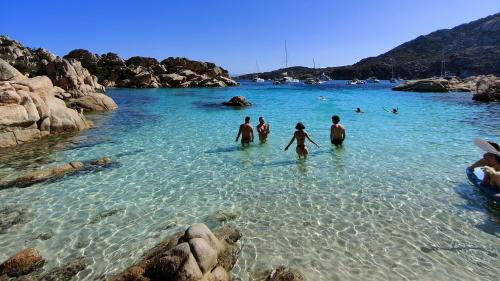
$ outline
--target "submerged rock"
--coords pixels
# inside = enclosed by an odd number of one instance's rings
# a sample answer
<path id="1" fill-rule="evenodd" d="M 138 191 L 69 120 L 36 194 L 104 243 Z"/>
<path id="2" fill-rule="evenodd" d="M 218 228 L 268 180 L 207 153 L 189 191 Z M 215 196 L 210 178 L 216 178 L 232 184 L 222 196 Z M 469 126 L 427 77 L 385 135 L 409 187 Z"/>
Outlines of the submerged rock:
<path id="1" fill-rule="evenodd" d="M 271 271 L 271 270 L 259 272 L 255 272 L 251 273 L 250 281 L 305 281 L 306 279 L 304 275 L 298 270 L 292 268 L 288 268 L 284 266 L 280 266 L 276 269 Z"/>
<path id="2" fill-rule="evenodd" d="M 75 276 L 81 271 L 85 269 L 86 265 L 85 258 L 81 257 L 73 261 L 58 267 L 52 269 L 46 273 L 42 274 L 38 281 L 50 281 L 71 280 Z"/>
<path id="3" fill-rule="evenodd" d="M 8 206 L 0 208 L 0 234 L 6 233 L 12 226 L 23 224 L 30 220 L 30 213 L 25 209 L 19 206 Z"/>
<path id="4" fill-rule="evenodd" d="M 104 167 L 112 163 L 111 159 L 107 157 L 103 157 L 103 158 L 95 161 L 87 162 L 75 161 L 59 166 L 38 171 L 32 172 L 17 178 L 11 181 L 0 183 L 0 190 L 14 187 L 21 188 L 27 187 L 37 183 L 49 180 L 60 178 L 66 175 L 72 174 L 80 171 L 92 169 L 98 167 Z"/>
<path id="5" fill-rule="evenodd" d="M 236 243 L 241 236 L 238 230 L 233 228 L 225 228 L 217 230 L 213 233 L 203 224 L 194 224 L 184 233 L 178 233 L 165 240 L 143 255 L 143 257 L 135 264 L 111 279 L 112 280 L 128 281 L 137 280 L 168 280 L 195 281 L 199 280 L 216 281 L 230 281 L 229 272 L 232 268 L 239 252 Z M 227 255 L 235 255 L 230 257 Z"/>
<path id="6" fill-rule="evenodd" d="M 115 208 L 111 209 L 103 211 L 94 217 L 90 222 L 90 224 L 94 224 L 97 223 L 106 218 L 122 212 L 125 211 L 125 208 Z"/>
<path id="7" fill-rule="evenodd" d="M 232 97 L 229 101 L 221 103 L 223 104 L 223 105 L 235 107 L 243 107 L 250 106 L 251 104 L 249 101 L 248 102 L 244 96 L 234 96 L 236 97 Z"/>
<path id="8" fill-rule="evenodd" d="M 0 276 L 4 274 L 10 277 L 15 277 L 24 275 L 28 274 L 44 265 L 45 261 L 39 252 L 39 251 L 33 248 L 28 248 L 24 250 L 11 257 L 1 264 L 0 265 Z"/>

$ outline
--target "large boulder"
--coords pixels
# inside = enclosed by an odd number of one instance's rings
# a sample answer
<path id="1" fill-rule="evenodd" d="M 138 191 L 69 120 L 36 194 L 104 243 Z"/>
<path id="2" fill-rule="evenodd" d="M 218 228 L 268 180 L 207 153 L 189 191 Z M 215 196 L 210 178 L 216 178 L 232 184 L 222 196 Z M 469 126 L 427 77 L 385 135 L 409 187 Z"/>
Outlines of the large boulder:
<path id="1" fill-rule="evenodd" d="M 16 69 L 4 60 L 0 58 L 0 81 L 5 81 L 14 80 L 25 79 L 26 77 Z"/>
<path id="2" fill-rule="evenodd" d="M 62 89 L 54 86 L 49 78 L 45 76 L 37 76 L 37 77 L 11 81 L 0 81 L 0 148 L 5 147 L 12 146 L 36 140 L 51 134 L 81 131 L 92 126 L 91 122 L 84 117 L 83 115 L 72 109 L 67 107 L 64 101 L 56 97 L 66 96 L 70 98 L 71 94 L 67 93 Z M 98 94 L 98 97 L 102 100 L 99 104 L 112 106 L 112 103 Z"/>
<path id="3" fill-rule="evenodd" d="M 422 79 L 420 80 L 410 80 L 402 84 L 393 87 L 393 90 L 398 91 L 404 91 L 425 92 L 447 92 L 451 90 L 451 85 L 449 81 L 445 79 Z"/>
<path id="4" fill-rule="evenodd" d="M 9 258 L 0 265 L 0 276 L 5 274 L 10 277 L 15 277 L 25 275 L 33 271 L 34 270 L 43 266 L 45 262 L 39 251 L 33 248 L 27 248 L 20 252 Z"/>
<path id="5" fill-rule="evenodd" d="M 234 96 L 236 97 L 232 97 L 229 101 L 225 102 L 223 102 L 223 105 L 235 107 L 243 107 L 250 106 L 251 104 L 249 101 L 248 102 L 244 96 Z"/>
<path id="6" fill-rule="evenodd" d="M 99 57 L 95 54 L 83 49 L 76 49 L 71 51 L 63 58 L 70 60 L 70 59 L 74 59 L 80 61 L 82 66 L 89 70 L 91 72 L 93 72 L 97 70 L 99 59 Z"/>
<path id="7" fill-rule="evenodd" d="M 84 96 L 79 98 L 70 100 L 69 106 L 77 110 L 77 111 L 84 110 L 82 111 L 96 112 L 109 111 L 117 109 L 118 107 L 112 98 L 106 95 L 98 93 L 94 93 L 96 94 Z"/>
<path id="8" fill-rule="evenodd" d="M 500 101 L 500 78 L 496 77 L 493 74 L 488 76 L 481 76 L 477 79 L 476 84 L 476 92 L 473 96 L 473 100 L 484 102 Z"/>
<path id="9" fill-rule="evenodd" d="M 236 242 L 240 239 L 241 235 L 237 229 L 231 228 L 224 228 L 217 230 L 213 233 L 204 224 L 196 224 L 187 229 L 185 233 L 178 233 L 165 240 L 146 253 L 138 262 L 110 280 L 118 281 L 149 280 L 210 281 L 230 281 L 229 273 L 233 266 L 237 258 L 239 252 Z M 227 261 L 223 264 L 219 261 Z M 231 264 L 226 262 L 231 260 Z"/>

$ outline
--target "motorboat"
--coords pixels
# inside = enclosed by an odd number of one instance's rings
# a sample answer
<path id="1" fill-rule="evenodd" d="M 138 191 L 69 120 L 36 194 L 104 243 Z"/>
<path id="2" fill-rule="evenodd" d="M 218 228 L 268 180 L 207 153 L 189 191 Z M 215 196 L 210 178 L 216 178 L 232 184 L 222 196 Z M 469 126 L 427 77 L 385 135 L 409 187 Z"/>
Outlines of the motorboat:
<path id="1" fill-rule="evenodd" d="M 355 77 L 355 79 L 348 81 L 347 82 L 348 85 L 356 85 L 365 84 L 366 82 L 367 81 L 356 79 Z"/>

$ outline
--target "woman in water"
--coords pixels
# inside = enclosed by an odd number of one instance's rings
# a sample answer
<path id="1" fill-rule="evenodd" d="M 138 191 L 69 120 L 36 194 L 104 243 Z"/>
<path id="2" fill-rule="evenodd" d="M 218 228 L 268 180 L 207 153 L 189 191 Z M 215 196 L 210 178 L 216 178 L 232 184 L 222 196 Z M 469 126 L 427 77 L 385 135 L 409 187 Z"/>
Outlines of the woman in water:
<path id="1" fill-rule="evenodd" d="M 287 151 L 289 147 L 294 141 L 295 140 L 297 140 L 297 144 L 296 151 L 300 159 L 303 155 L 303 157 L 306 158 L 308 154 L 308 150 L 306 145 L 305 142 L 306 138 L 308 140 L 319 148 L 320 146 L 315 142 L 311 139 L 305 130 L 304 131 L 305 127 L 301 122 L 298 122 L 295 128 L 297 129 L 288 145 L 286 146 L 285 151 Z"/>

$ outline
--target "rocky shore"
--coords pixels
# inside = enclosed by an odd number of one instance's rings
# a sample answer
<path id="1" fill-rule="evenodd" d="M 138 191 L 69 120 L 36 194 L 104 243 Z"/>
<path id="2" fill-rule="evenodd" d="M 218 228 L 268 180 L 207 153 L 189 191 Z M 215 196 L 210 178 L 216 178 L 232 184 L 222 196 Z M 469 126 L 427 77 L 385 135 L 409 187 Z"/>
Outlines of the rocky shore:
<path id="1" fill-rule="evenodd" d="M 163 240 L 151 249 L 145 252 L 134 264 L 108 279 L 112 281 L 158 281 L 162 280 L 183 281 L 232 281 L 231 271 L 236 263 L 242 246 L 237 242 L 243 237 L 237 228 L 229 226 L 224 226 L 216 229 L 212 232 L 205 224 L 197 223 L 192 225 L 184 232 L 179 232 Z M 46 261 L 41 252 L 34 248 L 26 248 L 6 260 L 0 264 L 0 281 L 27 281 L 72 280 L 78 273 L 86 268 L 86 257 L 79 257 L 68 263 L 48 270 L 44 268 Z M 298 270 L 280 266 L 273 270 L 268 270 L 250 273 L 251 281 L 306 281 L 304 275 Z"/>
<path id="2" fill-rule="evenodd" d="M 63 58 L 77 60 L 103 83 L 104 86 L 109 87 L 146 88 L 153 88 L 168 87 L 177 88 L 200 87 L 218 87 L 235 86 L 239 84 L 229 77 L 228 71 L 212 63 L 206 62 L 193 61 L 185 58 L 169 58 L 165 59 L 160 62 L 154 58 L 135 56 L 125 60 L 121 58 L 115 53 L 109 53 L 101 55 L 94 54 L 86 50 L 80 49 L 75 49 L 68 54 Z"/>
<path id="3" fill-rule="evenodd" d="M 398 91 L 430 92 L 473 92 L 474 94 L 472 98 L 473 100 L 485 102 L 500 101 L 500 78 L 493 75 L 482 75 L 478 76 L 474 76 L 463 79 L 454 78 L 450 79 L 438 78 L 434 78 L 415 80 L 409 80 L 402 84 L 393 87 L 393 90 Z"/>

